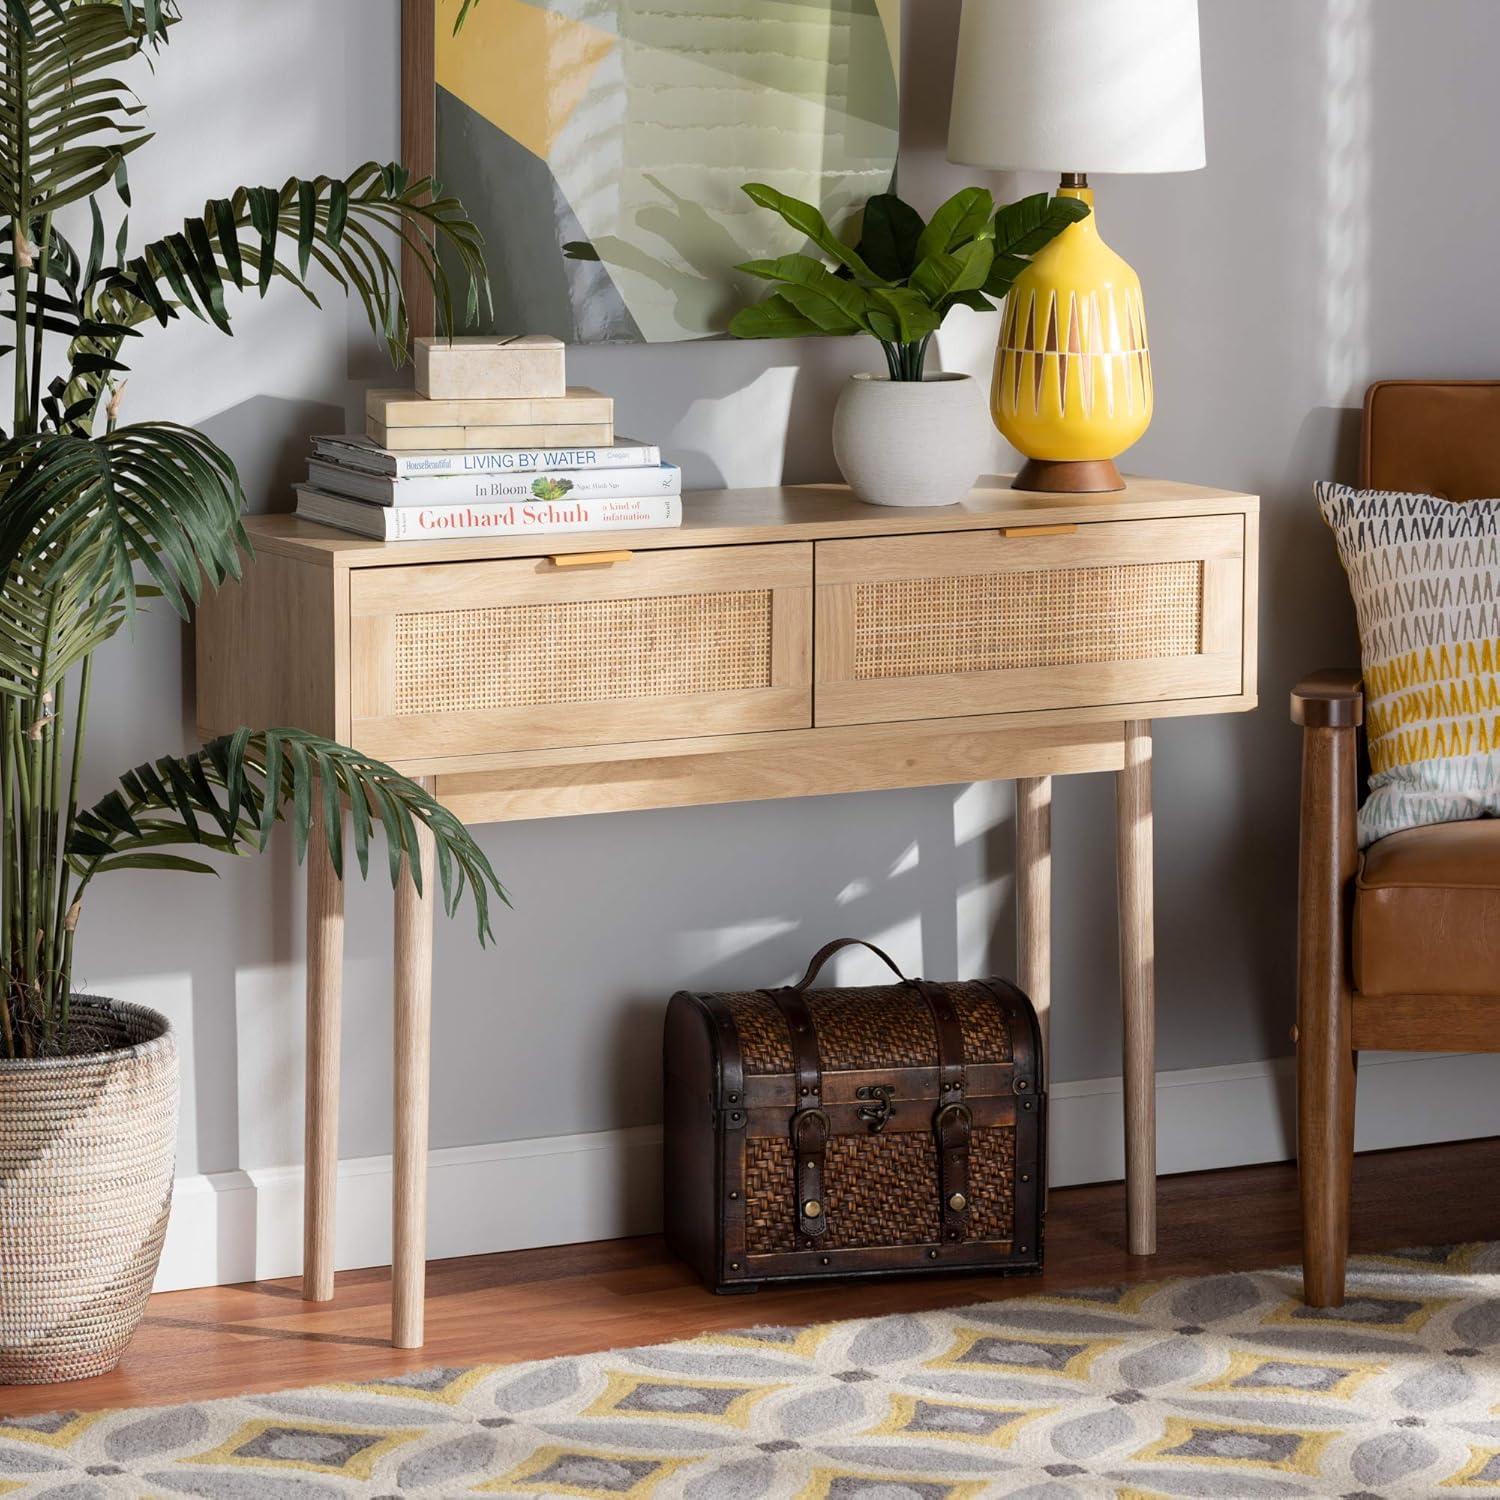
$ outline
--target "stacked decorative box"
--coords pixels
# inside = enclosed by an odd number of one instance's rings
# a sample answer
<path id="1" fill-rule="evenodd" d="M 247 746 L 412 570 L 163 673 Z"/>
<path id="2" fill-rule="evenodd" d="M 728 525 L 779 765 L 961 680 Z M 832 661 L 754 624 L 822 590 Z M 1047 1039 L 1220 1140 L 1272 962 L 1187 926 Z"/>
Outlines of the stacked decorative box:
<path id="1" fill-rule="evenodd" d="M 367 435 L 316 437 L 307 484 L 298 486 L 297 514 L 313 521 L 387 540 L 668 527 L 681 525 L 681 474 L 676 465 L 662 462 L 658 447 L 615 437 L 612 399 L 588 388 L 566 386 L 564 345 L 548 335 L 416 340 L 416 390 L 372 390 L 367 394 Z"/>

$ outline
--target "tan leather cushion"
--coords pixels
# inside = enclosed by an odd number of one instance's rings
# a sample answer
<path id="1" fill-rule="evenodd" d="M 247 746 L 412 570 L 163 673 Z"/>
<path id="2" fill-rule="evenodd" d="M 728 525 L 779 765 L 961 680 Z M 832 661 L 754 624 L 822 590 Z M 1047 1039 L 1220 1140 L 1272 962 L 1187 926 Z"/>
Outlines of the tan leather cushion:
<path id="1" fill-rule="evenodd" d="M 1410 828 L 1379 840 L 1364 850 L 1357 879 L 1353 931 L 1354 982 L 1357 992 L 1370 996 L 1419 994 L 1500 996 L 1500 818 Z"/>
<path id="2" fill-rule="evenodd" d="M 1361 473 L 1361 487 L 1432 495 L 1455 501 L 1500 496 L 1500 446 L 1494 438 L 1500 427 L 1500 381 L 1392 380 L 1372 384 L 1366 396 Z"/>

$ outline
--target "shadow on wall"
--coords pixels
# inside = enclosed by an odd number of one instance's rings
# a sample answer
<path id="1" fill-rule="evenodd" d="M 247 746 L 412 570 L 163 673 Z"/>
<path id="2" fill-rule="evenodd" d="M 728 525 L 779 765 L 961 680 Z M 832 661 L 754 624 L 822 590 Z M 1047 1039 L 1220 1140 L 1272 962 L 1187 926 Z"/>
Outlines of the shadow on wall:
<path id="1" fill-rule="evenodd" d="M 726 337 L 666 344 L 573 346 L 568 351 L 569 382 L 609 391 L 616 399 L 616 432 L 660 444 L 664 454 L 682 467 L 685 490 L 827 481 L 839 478 L 830 443 L 833 405 L 846 378 L 858 370 L 874 370 L 882 361 L 873 339 L 842 337 L 786 341 L 743 341 Z"/>
<path id="2" fill-rule="evenodd" d="M 167 1006 L 185 1039 L 184 1067 L 191 1068 L 193 1112 L 184 1117 L 184 1133 L 194 1139 L 198 1171 L 218 1171 L 240 1164 L 237 1095 L 241 1080 L 240 1004 L 246 974 L 277 972 L 298 958 L 294 940 L 300 890 L 289 839 L 278 834 L 267 853 L 247 861 L 217 860 L 224 873 L 218 880 L 161 874 L 119 883 L 90 913 L 89 954 L 108 954 L 110 976 L 128 982 L 156 975 L 168 950 L 184 973 L 186 993 L 179 1007 Z M 345 408 L 325 402 L 301 402 L 262 395 L 197 422 L 199 430 L 235 457 L 250 514 L 293 509 L 293 483 L 303 480 L 311 435 L 345 430 Z M 198 744 L 195 721 L 196 669 L 193 626 L 183 621 L 178 624 L 180 745 Z M 227 944 L 206 915 L 215 907 L 236 911 Z M 160 935 L 160 942 L 142 946 L 134 937 L 141 932 Z M 300 1036 L 288 1038 L 286 1045 L 300 1053 Z M 253 1015 L 245 1024 L 279 1024 Z M 175 748 L 164 739 L 157 754 Z M 198 1101 L 214 1101 L 213 1107 L 196 1108 Z"/>
<path id="3" fill-rule="evenodd" d="M 603 1033 L 568 1055 L 550 1054 L 567 1087 L 586 1087 L 595 1098 L 591 1128 L 658 1121 L 661 1018 L 670 990 L 733 991 L 779 985 L 798 979 L 815 950 L 836 937 L 867 937 L 886 948 L 907 973 L 947 979 L 962 973 L 1011 973 L 1015 956 L 1008 886 L 1014 869 L 1009 790 L 938 787 L 910 793 L 853 794 L 819 799 L 813 807 L 792 802 L 636 813 L 480 830 L 482 840 L 503 837 L 507 849 L 493 853 L 526 868 L 530 831 L 544 835 L 551 856 L 517 891 L 518 916 L 565 907 L 590 914 L 592 948 L 611 954 L 622 997 L 601 1008 L 589 993 L 600 976 L 561 968 L 556 950 L 518 945 L 506 985 L 514 993 L 549 993 L 583 1024 L 592 1015 Z M 516 1055 L 540 1055 L 546 1048 L 547 1018 L 499 1007 L 479 1023 L 494 1045 Z M 875 957 L 855 949 L 825 967 L 819 985 L 883 983 L 887 972 Z M 695 876 L 685 871 L 668 823 L 692 817 L 705 864 Z M 473 1073 L 477 1090 L 489 1039 L 471 1034 L 466 1047 L 439 1064 Z M 517 1082 L 504 1108 L 525 1118 L 522 1096 L 539 1093 L 531 1082 Z M 618 849 L 632 850 L 629 893 L 621 889 Z M 662 896 L 672 901 L 672 936 L 663 942 Z M 510 1120 L 497 1123 L 503 1136 L 518 1132 Z"/>
<path id="4" fill-rule="evenodd" d="M 195 423 L 199 430 L 234 457 L 245 492 L 248 514 L 292 511 L 296 502 L 292 485 L 306 480 L 306 465 L 312 436 L 346 431 L 346 412 L 342 406 L 324 402 L 298 401 L 261 394 Z"/>
<path id="5" fill-rule="evenodd" d="M 1284 816 L 1248 819 L 1229 854 L 1233 863 L 1249 869 L 1283 871 L 1282 879 L 1256 882 L 1245 890 L 1251 904 L 1243 929 L 1264 939 L 1249 946 L 1243 956 L 1257 994 L 1284 998 L 1284 1004 L 1259 1012 L 1265 1057 L 1289 1053 L 1289 1029 L 1295 1017 L 1296 838 L 1300 774 L 1300 735 L 1288 718 L 1288 695 L 1296 680 L 1319 667 L 1358 664 L 1359 644 L 1346 576 L 1311 489 L 1312 477 L 1357 483 L 1361 410 L 1326 406 L 1313 409 L 1301 424 L 1276 489 L 1289 498 L 1277 508 L 1277 525 L 1264 533 L 1260 630 L 1262 662 L 1286 664 L 1282 672 L 1262 680 L 1262 708 L 1237 742 L 1242 758 L 1237 776 L 1252 776 L 1251 759 L 1268 759 L 1273 767 L 1267 790 Z"/>

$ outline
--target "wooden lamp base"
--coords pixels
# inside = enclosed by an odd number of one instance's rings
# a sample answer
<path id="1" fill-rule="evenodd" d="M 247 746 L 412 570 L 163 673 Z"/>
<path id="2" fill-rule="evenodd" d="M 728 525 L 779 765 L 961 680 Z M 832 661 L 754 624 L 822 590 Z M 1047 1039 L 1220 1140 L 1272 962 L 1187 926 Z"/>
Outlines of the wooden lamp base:
<path id="1" fill-rule="evenodd" d="M 1113 460 L 1056 461 L 1028 458 L 1014 480 L 1012 487 L 1018 490 L 1051 493 L 1092 493 L 1124 490 L 1125 484 Z"/>

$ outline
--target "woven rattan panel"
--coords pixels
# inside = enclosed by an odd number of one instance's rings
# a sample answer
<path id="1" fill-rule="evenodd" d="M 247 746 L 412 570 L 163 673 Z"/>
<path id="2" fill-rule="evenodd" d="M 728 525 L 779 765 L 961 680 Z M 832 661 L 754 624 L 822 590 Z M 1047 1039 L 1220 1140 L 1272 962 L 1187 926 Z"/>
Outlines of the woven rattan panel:
<path id="1" fill-rule="evenodd" d="M 1202 564 L 1194 560 L 954 577 L 935 577 L 861 584 L 856 587 L 854 677 L 860 679 L 896 678 L 1195 655 L 1201 644 Z"/>
<path id="2" fill-rule="evenodd" d="M 936 1040 L 929 1009 L 920 996 L 902 985 L 813 991 L 806 997 L 816 1031 L 821 1065 L 827 1071 L 935 1066 L 937 1062 Z M 745 1072 L 752 1074 L 792 1072 L 790 1041 L 779 1009 L 766 995 L 752 992 L 728 994 L 724 998 L 738 1032 Z M 981 984 L 970 982 L 944 985 L 958 1014 L 964 1039 L 965 1063 L 999 1063 L 1011 1060 L 1010 1026 L 994 996 Z"/>
<path id="3" fill-rule="evenodd" d="M 932 1135 L 924 1131 L 834 1137 L 829 1143 L 825 1159 L 824 1198 L 827 1209 L 827 1233 L 818 1240 L 818 1249 L 935 1243 L 940 1237 L 936 1150 Z M 788 1137 L 750 1138 L 746 1143 L 746 1249 L 750 1255 L 792 1251 L 804 1247 L 795 1227 L 794 1158 Z M 1014 1230 L 1015 1141 L 1013 1127 L 980 1127 L 973 1132 L 970 1154 L 971 1207 L 969 1238 L 981 1240 L 1010 1240 Z"/>
<path id="4" fill-rule="evenodd" d="M 410 714 L 733 692 L 768 687 L 771 669 L 771 593 L 768 589 L 645 598 L 599 599 L 399 615 L 395 624 L 395 712 Z"/>

